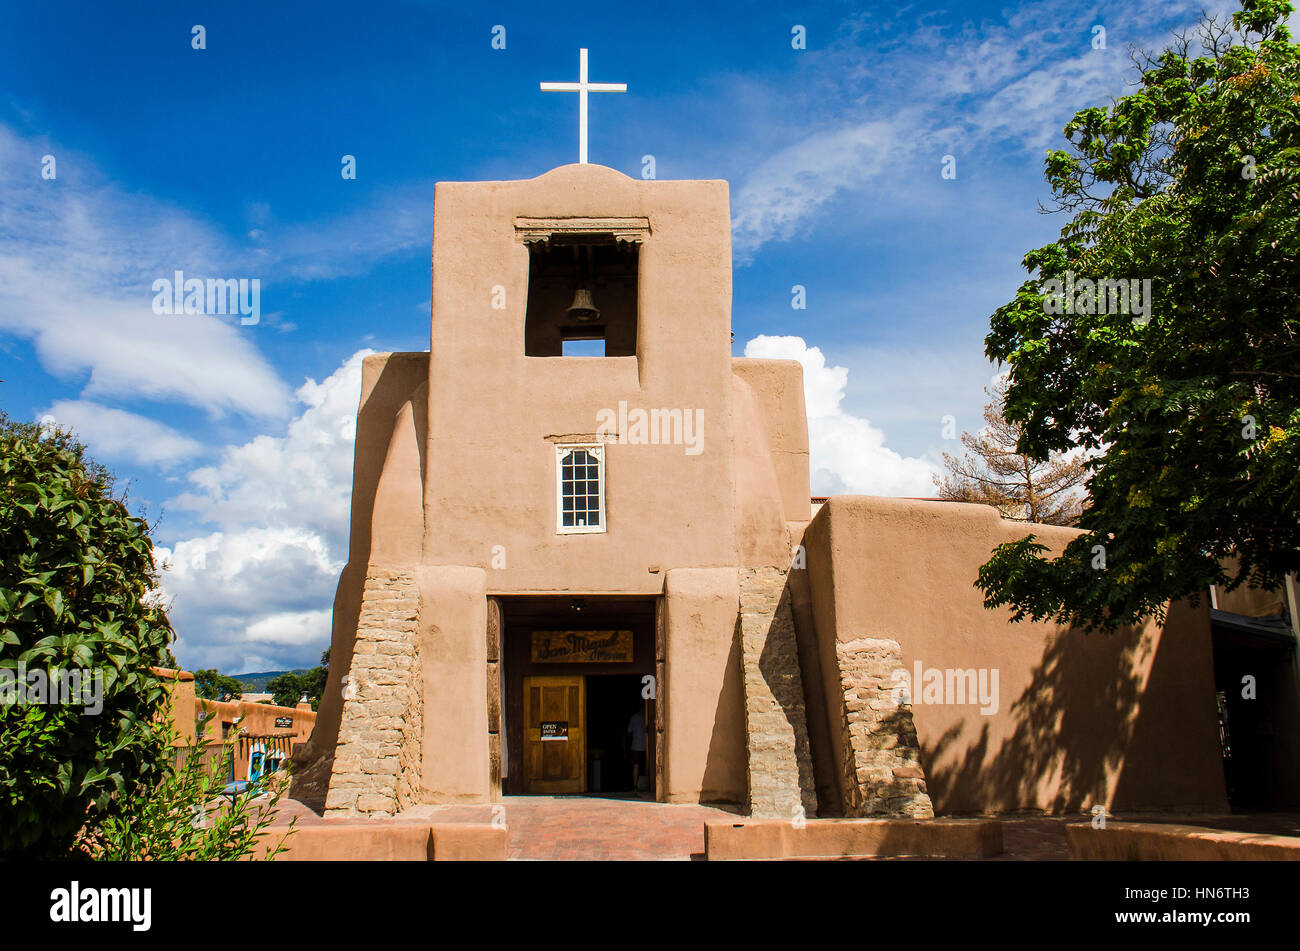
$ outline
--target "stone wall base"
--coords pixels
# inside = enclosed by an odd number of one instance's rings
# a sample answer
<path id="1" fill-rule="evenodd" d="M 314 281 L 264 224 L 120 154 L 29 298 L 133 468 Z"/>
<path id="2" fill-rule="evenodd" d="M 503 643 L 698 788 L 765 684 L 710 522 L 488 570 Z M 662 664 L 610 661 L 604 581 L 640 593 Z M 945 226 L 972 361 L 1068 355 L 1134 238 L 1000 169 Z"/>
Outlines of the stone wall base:
<path id="1" fill-rule="evenodd" d="M 931 819 L 934 814 L 922 767 L 918 739 L 909 704 L 904 699 L 895 671 L 904 670 L 900 645 L 893 639 L 867 637 L 835 645 L 843 694 L 842 745 L 844 759 L 841 781 L 845 813 L 849 816 L 902 816 Z"/>
<path id="2" fill-rule="evenodd" d="M 418 802 L 423 711 L 418 638 L 419 594 L 414 576 L 408 571 L 371 565 L 366 577 L 351 668 L 344 686 L 344 701 L 325 805 L 326 815 L 393 815 Z"/>
<path id="3" fill-rule="evenodd" d="M 816 817 L 817 805 L 811 755 L 807 731 L 805 701 L 786 571 L 772 567 L 739 569 L 740 623 L 748 757 L 748 804 L 751 816 L 790 819 Z"/>

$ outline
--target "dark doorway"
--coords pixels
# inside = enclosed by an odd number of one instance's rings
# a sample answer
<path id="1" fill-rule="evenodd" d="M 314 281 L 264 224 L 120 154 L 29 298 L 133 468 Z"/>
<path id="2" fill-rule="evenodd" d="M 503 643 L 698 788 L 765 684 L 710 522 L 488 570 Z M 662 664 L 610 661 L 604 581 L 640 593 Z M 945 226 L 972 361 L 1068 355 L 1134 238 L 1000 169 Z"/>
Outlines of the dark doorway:
<path id="1" fill-rule="evenodd" d="M 1283 619 L 1248 618 L 1216 610 L 1211 612 L 1216 690 L 1218 694 L 1221 740 L 1228 797 L 1233 811 L 1253 811 L 1295 807 L 1300 801 L 1300 759 L 1297 755 L 1298 717 L 1294 638 Z"/>
<path id="2" fill-rule="evenodd" d="M 639 761 L 642 774 L 646 773 L 644 749 L 639 757 L 631 750 L 632 738 L 628 730 L 633 716 L 639 709 L 644 717 L 646 703 L 641 696 L 643 687 L 642 678 L 636 675 L 596 675 L 587 677 L 588 759 L 588 793 L 593 794 L 631 794 L 635 793 L 633 761 Z"/>
<path id="3" fill-rule="evenodd" d="M 579 791 L 586 794 L 633 795 L 627 727 L 633 711 L 642 704 L 648 724 L 645 756 L 649 787 L 641 796 L 654 797 L 655 731 L 653 702 L 642 701 L 641 694 L 655 670 L 654 635 L 656 598 L 643 596 L 588 595 L 542 596 L 498 596 L 501 609 L 505 770 L 501 790 L 508 796 L 543 792 L 535 780 L 541 762 L 557 759 L 558 743 L 571 743 L 576 756 L 581 738 L 583 766 Z M 570 710 L 532 715 L 531 687 L 561 680 L 576 685 L 579 702 Z"/>

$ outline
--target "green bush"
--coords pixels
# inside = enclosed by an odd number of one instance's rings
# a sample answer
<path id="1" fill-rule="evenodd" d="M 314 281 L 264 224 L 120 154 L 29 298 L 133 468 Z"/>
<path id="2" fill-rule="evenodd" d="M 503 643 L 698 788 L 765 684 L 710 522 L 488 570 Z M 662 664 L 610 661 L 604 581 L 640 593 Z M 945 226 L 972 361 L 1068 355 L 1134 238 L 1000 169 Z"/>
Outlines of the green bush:
<path id="1" fill-rule="evenodd" d="M 0 856 L 66 857 L 82 827 L 91 830 L 124 814 L 167 777 L 170 766 L 165 731 L 156 720 L 166 697 L 166 684 L 150 668 L 174 664 L 168 651 L 172 630 L 164 611 L 151 599 L 157 580 L 148 526 L 115 497 L 109 473 L 86 458 L 84 450 L 69 434 L 11 421 L 0 412 L 0 670 L 8 667 L 10 682 L 19 670 L 82 669 L 102 674 L 102 709 L 94 715 L 79 705 L 0 703 Z"/>
<path id="2" fill-rule="evenodd" d="M 281 832 L 273 833 L 268 829 L 287 787 L 288 772 L 275 773 L 247 786 L 240 794 L 222 797 L 238 734 L 232 733 L 231 739 L 207 748 L 200 733 L 199 741 L 176 750 L 180 759 L 155 788 L 135 802 L 129 812 L 110 816 L 78 841 L 78 852 L 95 859 L 121 861 L 164 860 L 236 860 L 250 857 L 262 838 L 274 835 L 265 856 L 269 861 L 285 850 L 284 838 L 294 830 L 296 817 Z M 177 734 L 169 721 L 164 721 L 161 732 L 170 749 Z"/>

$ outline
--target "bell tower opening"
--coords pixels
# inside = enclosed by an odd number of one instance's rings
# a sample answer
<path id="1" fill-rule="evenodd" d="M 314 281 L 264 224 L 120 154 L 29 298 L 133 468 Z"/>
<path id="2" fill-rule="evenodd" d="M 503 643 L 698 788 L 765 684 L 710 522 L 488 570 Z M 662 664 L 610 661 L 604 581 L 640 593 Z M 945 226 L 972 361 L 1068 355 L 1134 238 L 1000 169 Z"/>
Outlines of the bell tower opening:
<path id="1" fill-rule="evenodd" d="M 525 333 L 525 355 L 538 357 L 561 356 L 635 356 L 637 351 L 639 244 L 619 240 L 612 234 L 553 235 L 550 240 L 529 244 L 529 273 Z"/>

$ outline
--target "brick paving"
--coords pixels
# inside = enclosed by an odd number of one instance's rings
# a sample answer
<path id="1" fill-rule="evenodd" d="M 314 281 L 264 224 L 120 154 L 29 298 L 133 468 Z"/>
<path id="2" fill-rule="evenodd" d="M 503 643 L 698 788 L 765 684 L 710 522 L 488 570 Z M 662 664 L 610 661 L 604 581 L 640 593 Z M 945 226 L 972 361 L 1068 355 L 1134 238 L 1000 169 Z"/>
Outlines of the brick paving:
<path id="1" fill-rule="evenodd" d="M 507 856 L 513 860 L 700 860 L 704 857 L 704 821 L 732 818 L 740 809 L 690 804 L 666 804 L 632 798 L 519 796 L 503 798 L 500 804 L 508 830 Z M 420 817 L 435 821 L 491 821 L 493 805 L 425 806 L 409 808 L 401 817 Z"/>
<path id="2" fill-rule="evenodd" d="M 513 860 L 635 860 L 682 861 L 703 859 L 705 821 L 726 820 L 743 813 L 741 807 L 659 803 L 635 798 L 570 796 L 518 796 L 493 804 L 415 806 L 389 819 L 354 819 L 350 821 L 419 824 L 434 822 L 491 822 L 498 806 L 508 828 L 508 857 Z M 999 819 L 1003 825 L 1004 853 L 991 861 L 1067 860 L 1066 825 L 1090 821 L 1088 816 L 1034 816 L 1010 815 L 982 817 Z M 1300 813 L 1195 816 L 1166 814 L 1112 816 L 1111 820 L 1180 824 L 1237 831 L 1300 836 Z M 323 817 L 294 799 L 283 801 L 275 823 L 283 824 L 296 815 L 299 825 L 341 822 L 350 820 Z"/>

